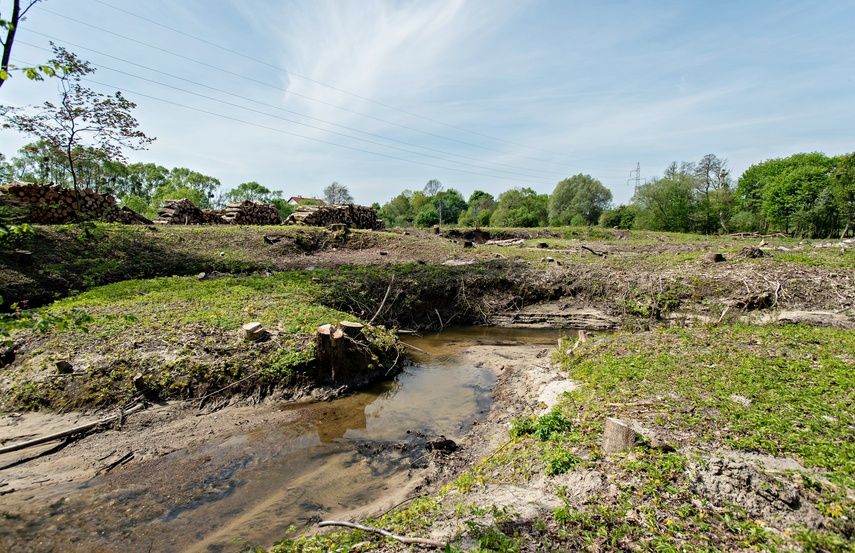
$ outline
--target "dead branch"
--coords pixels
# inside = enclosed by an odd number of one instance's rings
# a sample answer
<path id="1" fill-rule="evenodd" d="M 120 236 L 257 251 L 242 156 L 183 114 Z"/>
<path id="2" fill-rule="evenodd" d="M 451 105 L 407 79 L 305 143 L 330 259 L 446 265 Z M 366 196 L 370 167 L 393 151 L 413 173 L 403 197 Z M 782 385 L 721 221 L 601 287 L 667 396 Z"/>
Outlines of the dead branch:
<path id="1" fill-rule="evenodd" d="M 598 256 L 605 258 L 608 254 L 605 252 L 600 252 L 593 249 L 589 247 L 582 245 L 580 247 Z"/>
<path id="2" fill-rule="evenodd" d="M 404 345 L 404 346 L 419 352 L 427 355 L 431 355 L 427 352 L 417 347 L 403 341 L 398 340 L 400 343 Z"/>
<path id="3" fill-rule="evenodd" d="M 721 323 L 728 312 L 730 308 L 730 306 L 727 306 L 723 311 L 716 324 L 721 324 Z"/>
<path id="4" fill-rule="evenodd" d="M 372 325 L 375 320 L 382 310 L 387 300 L 391 290 L 393 284 L 396 276 L 392 274 L 391 280 L 381 303 L 377 311 L 372 318 L 368 321 L 368 325 Z"/>
<path id="5" fill-rule="evenodd" d="M 14 444 L 0 448 L 0 454 L 8 453 L 39 445 L 66 437 L 86 432 L 115 421 L 120 420 L 125 416 L 131 414 L 144 408 L 144 404 L 138 404 L 126 411 L 115 414 L 97 421 L 75 427 L 70 429 L 20 443 Z"/>
<path id="6" fill-rule="evenodd" d="M 424 545 L 437 548 L 442 548 L 446 547 L 446 543 L 426 538 L 414 538 L 403 536 L 399 536 L 385 530 L 348 522 L 327 520 L 318 523 L 318 527 L 333 526 L 341 526 L 379 534 L 406 544 L 415 544 Z"/>

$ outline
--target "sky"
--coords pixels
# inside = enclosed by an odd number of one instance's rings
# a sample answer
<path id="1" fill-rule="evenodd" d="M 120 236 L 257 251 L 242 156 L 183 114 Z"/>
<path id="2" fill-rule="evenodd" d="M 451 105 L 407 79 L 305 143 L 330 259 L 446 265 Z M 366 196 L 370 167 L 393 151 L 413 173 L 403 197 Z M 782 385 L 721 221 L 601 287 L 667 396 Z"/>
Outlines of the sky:
<path id="1" fill-rule="evenodd" d="M 324 187 L 335 181 L 346 186 L 359 204 L 384 203 L 405 189 L 420 190 L 432 178 L 468 197 L 475 189 L 497 195 L 518 186 L 549 194 L 561 179 L 581 173 L 592 175 L 612 191 L 615 205 L 630 202 L 636 182 L 660 176 L 671 161 L 696 161 L 708 153 L 726 159 L 735 179 L 752 164 L 801 152 L 820 151 L 832 156 L 855 151 L 855 2 L 647 0 L 583 2 L 568 0 L 74 0 L 41 0 L 20 26 L 11 58 L 20 67 L 50 60 L 50 40 L 68 49 L 98 68 L 83 84 L 106 95 L 119 91 L 138 106 L 133 110 L 142 131 L 156 139 L 146 151 L 125 151 L 128 161 L 188 168 L 219 179 L 225 191 L 250 180 L 290 196 L 322 197 Z M 0 89 L 0 105 L 36 106 L 58 98 L 56 81 L 31 82 L 18 73 Z M 0 129 L 0 151 L 9 159 L 32 138 Z M 12 0 L 0 0 L 0 16 L 8 17 Z"/>

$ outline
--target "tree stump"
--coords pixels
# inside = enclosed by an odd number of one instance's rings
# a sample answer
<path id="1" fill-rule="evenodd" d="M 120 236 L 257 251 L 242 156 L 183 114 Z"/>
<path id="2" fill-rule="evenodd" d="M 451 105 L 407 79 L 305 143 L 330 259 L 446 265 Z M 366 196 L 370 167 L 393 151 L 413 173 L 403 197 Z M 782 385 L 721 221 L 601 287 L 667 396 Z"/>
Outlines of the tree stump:
<path id="1" fill-rule="evenodd" d="M 608 454 L 615 453 L 629 449 L 634 446 L 637 434 L 634 430 L 632 430 L 626 422 L 614 418 L 608 417 L 605 423 L 602 447 L 603 452 Z"/>
<path id="2" fill-rule="evenodd" d="M 317 328 L 315 344 L 316 356 L 321 372 L 320 377 L 334 384 L 346 381 L 349 375 L 347 364 L 347 343 L 349 339 L 342 328 L 328 323 Z"/>
<path id="3" fill-rule="evenodd" d="M 341 321 L 339 324 L 339 328 L 349 337 L 354 340 L 362 338 L 364 326 L 359 323 L 347 321 Z"/>
<path id="4" fill-rule="evenodd" d="M 259 340 L 263 336 L 264 332 L 262 325 L 258 322 L 252 322 L 243 325 L 242 329 L 246 340 L 255 341 Z"/>

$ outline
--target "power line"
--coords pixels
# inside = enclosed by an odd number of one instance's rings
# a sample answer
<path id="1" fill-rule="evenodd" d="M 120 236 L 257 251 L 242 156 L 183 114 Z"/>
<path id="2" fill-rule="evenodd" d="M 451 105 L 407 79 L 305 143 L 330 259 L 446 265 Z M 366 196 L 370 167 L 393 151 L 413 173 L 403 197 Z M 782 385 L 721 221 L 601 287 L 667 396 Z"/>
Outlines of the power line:
<path id="1" fill-rule="evenodd" d="M 113 68 L 101 65 L 100 68 L 108 70 L 167 88 L 232 107 L 291 123 L 354 140 L 411 154 L 418 155 L 446 162 L 523 177 L 530 179 L 544 179 L 539 181 L 525 181 L 534 184 L 549 184 L 554 182 L 545 178 L 527 174 L 481 166 L 459 161 L 446 159 L 441 157 L 377 142 L 353 136 L 279 116 L 274 114 L 223 100 L 188 90 Z M 227 93 L 218 89 L 179 77 L 175 77 L 182 80 L 217 91 Z M 245 100 L 277 109 L 277 107 L 259 103 L 249 98 L 231 95 Z M 27 43 L 21 43 L 40 49 L 40 47 Z M 476 160 L 489 165 L 491 162 Z M 421 146 L 412 145 L 416 148 Z"/>
<path id="2" fill-rule="evenodd" d="M 268 103 L 262 102 L 189 79 L 121 58 L 77 44 L 61 40 L 43 33 L 34 32 L 34 33 L 59 42 L 134 66 L 168 77 L 224 94 L 262 106 L 354 132 L 446 155 L 486 164 L 493 165 L 537 173 L 560 176 L 564 173 L 522 167 L 470 157 L 376 134 L 311 116 Z M 99 65 L 101 68 L 130 76 L 142 80 L 190 94 L 199 94 L 178 88 L 168 84 L 153 80 L 103 65 Z M 324 131 L 327 130 L 292 120 L 282 119 L 298 124 Z M 22 44 L 38 49 L 47 50 L 39 46 L 23 41 L 18 41 Z M 222 101 L 205 96 L 201 96 L 216 101 Z"/>
<path id="3" fill-rule="evenodd" d="M 304 95 L 237 73 L 225 69 L 220 66 L 209 64 L 127 36 L 66 15 L 61 14 L 42 7 L 42 11 L 119 38 L 202 66 L 225 74 L 233 76 L 298 97 L 356 115 L 425 135 L 505 155 L 509 155 L 542 163 L 547 163 L 582 169 L 586 168 L 575 165 L 536 158 L 512 152 L 503 151 L 441 135 L 366 114 Z M 316 82 L 331 89 L 410 115 L 448 127 L 478 135 L 495 140 L 565 157 L 580 157 L 531 147 L 467 130 L 427 118 L 386 105 L 307 78 L 310 82 Z M 222 49 L 290 74 L 303 78 L 303 76 L 245 55 L 234 52 L 230 49 L 220 46 L 181 31 L 179 33 L 207 44 L 211 44 Z M 117 8 L 120 11 L 171 30 L 172 28 L 159 23 Z M 611 162 L 600 160 L 607 163 Z"/>
<path id="4" fill-rule="evenodd" d="M 161 27 L 173 32 L 265 66 L 305 80 L 324 87 L 376 105 L 436 124 L 493 140 L 509 144 L 556 155 L 606 163 L 612 163 L 611 161 L 589 158 L 532 147 L 527 145 L 506 140 L 453 125 L 398 108 L 342 89 L 316 80 L 293 71 L 267 62 L 175 28 L 124 9 L 119 8 L 101 0 L 92 0 L 100 4 L 133 17 Z"/>

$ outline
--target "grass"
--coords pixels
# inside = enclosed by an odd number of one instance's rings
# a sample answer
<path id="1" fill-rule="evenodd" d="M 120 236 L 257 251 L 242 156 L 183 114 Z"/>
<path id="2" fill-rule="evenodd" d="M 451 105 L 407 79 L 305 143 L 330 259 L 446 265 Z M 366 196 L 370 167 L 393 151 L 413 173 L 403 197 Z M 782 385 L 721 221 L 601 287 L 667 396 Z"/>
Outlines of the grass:
<path id="1" fill-rule="evenodd" d="M 48 334 L 17 335 L 16 340 L 28 337 L 20 352 L 22 360 L 13 373 L 5 370 L 5 376 L 14 381 L 3 401 L 3 409 L 32 409 L 46 407 L 61 409 L 111 405 L 143 393 L 152 400 L 199 397 L 247 378 L 246 385 L 232 391 L 243 393 L 313 380 L 313 336 L 317 326 L 353 318 L 318 301 L 323 288 L 309 273 L 291 272 L 264 277 L 260 275 L 199 280 L 195 277 L 174 277 L 126 281 L 101 287 L 55 303 L 41 311 L 43 317 L 61 319 L 71 313 L 85 312 L 91 320 L 85 324 L 51 328 Z M 380 328 L 367 328 L 369 364 L 379 367 L 395 349 L 393 338 Z M 259 321 L 269 333 L 269 339 L 257 343 L 243 341 L 240 327 L 250 321 Z M 70 361 L 77 374 L 57 375 L 52 363 L 60 359 Z"/>

